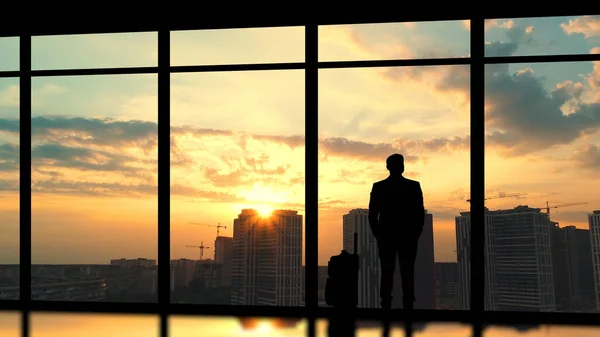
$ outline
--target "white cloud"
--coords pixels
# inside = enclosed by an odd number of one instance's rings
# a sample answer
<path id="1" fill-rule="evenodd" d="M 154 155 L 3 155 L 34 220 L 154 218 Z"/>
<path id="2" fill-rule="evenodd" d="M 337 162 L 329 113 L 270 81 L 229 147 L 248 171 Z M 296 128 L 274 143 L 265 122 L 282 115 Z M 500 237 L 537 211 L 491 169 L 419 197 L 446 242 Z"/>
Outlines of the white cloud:
<path id="1" fill-rule="evenodd" d="M 509 29 L 513 27 L 514 25 L 514 21 L 512 20 L 488 19 L 490 20 L 485 20 L 485 28 L 486 30 L 490 28 L 500 28 Z"/>
<path id="2" fill-rule="evenodd" d="M 560 26 L 566 34 L 570 35 L 575 34 L 583 34 L 587 38 L 596 37 L 600 37 L 600 16 L 584 16 L 578 18 L 569 20 L 569 22 L 561 24 Z"/>
<path id="3" fill-rule="evenodd" d="M 470 30 L 470 20 L 464 20 L 462 21 L 464 26 L 467 30 Z"/>
<path id="4" fill-rule="evenodd" d="M 0 91 L 0 106 L 19 106 L 20 102 L 20 86 L 18 85 L 11 85 L 7 87 L 2 91 Z"/>

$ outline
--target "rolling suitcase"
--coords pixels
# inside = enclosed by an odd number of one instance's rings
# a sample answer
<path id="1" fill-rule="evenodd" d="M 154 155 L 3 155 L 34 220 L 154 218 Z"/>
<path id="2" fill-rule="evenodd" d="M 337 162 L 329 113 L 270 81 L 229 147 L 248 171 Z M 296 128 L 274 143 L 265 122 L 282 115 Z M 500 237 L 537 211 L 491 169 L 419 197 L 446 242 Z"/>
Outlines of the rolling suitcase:
<path id="1" fill-rule="evenodd" d="M 356 308 L 358 301 L 358 283 L 359 257 L 357 253 L 357 233 L 354 233 L 354 253 L 350 254 L 348 251 L 344 250 L 338 255 L 332 256 L 328 263 L 328 277 L 325 288 L 325 299 L 327 305 L 339 308 Z"/>

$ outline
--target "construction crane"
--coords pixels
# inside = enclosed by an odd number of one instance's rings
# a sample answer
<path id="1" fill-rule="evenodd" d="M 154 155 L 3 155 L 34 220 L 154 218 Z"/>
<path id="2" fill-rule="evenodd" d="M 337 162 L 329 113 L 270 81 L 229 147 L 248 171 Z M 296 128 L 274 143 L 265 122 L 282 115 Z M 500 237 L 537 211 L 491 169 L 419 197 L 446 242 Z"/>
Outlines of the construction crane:
<path id="1" fill-rule="evenodd" d="M 526 193 L 501 193 L 497 196 L 489 197 L 484 199 L 484 201 L 486 200 L 503 198 L 512 197 L 523 196 L 528 194 Z M 471 199 L 467 199 L 467 202 L 471 203 Z"/>
<path id="2" fill-rule="evenodd" d="M 588 203 L 586 202 L 578 202 L 562 204 L 550 206 L 548 201 L 546 201 L 546 206 L 545 208 L 547 213 L 550 214 L 550 208 L 556 208 L 572 206 L 579 205 L 583 205 Z"/>
<path id="3" fill-rule="evenodd" d="M 201 223 L 190 222 L 189 224 L 193 225 L 197 225 L 211 227 L 216 227 L 217 229 L 217 237 L 219 237 L 219 232 L 220 228 L 222 228 L 226 229 L 227 227 L 228 226 L 223 226 L 218 223 L 218 225 L 213 225 Z"/>
<path id="4" fill-rule="evenodd" d="M 200 252 L 200 260 L 203 260 L 203 253 L 205 248 L 211 248 L 207 246 L 204 246 L 203 241 L 202 241 L 200 246 L 192 246 L 188 245 L 185 247 L 192 248 L 199 248 Z"/>

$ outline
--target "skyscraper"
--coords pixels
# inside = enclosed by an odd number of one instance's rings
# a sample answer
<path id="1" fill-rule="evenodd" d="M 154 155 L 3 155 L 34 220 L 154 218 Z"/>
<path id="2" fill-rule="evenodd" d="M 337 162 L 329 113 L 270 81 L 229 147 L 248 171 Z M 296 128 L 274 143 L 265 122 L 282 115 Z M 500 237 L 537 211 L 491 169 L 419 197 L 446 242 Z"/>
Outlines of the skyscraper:
<path id="1" fill-rule="evenodd" d="M 485 233 L 485 309 L 490 310 L 523 311 L 555 311 L 554 290 L 550 238 L 550 223 L 548 214 L 540 212 L 539 208 L 530 208 L 526 206 L 518 206 L 513 209 L 493 211 L 486 210 L 484 223 Z M 459 280 L 467 283 L 460 285 L 461 300 L 463 304 L 468 304 L 470 287 L 468 286 L 470 277 L 469 267 L 470 261 L 465 259 L 470 257 L 470 242 L 468 238 L 470 234 L 470 214 L 466 212 L 456 218 L 457 238 L 457 253 L 459 268 Z"/>
<path id="2" fill-rule="evenodd" d="M 295 211 L 285 210 L 276 210 L 268 216 L 262 216 L 254 209 L 244 209 L 234 221 L 233 239 L 232 278 L 231 304 L 249 305 L 300 306 L 302 298 L 301 290 L 302 234 L 302 216 Z"/>
<path id="3" fill-rule="evenodd" d="M 597 311 L 600 311 L 600 210 L 596 210 L 592 212 L 594 213 L 588 215 L 588 218 L 590 230 L 590 242 L 593 265 L 595 290 L 596 304 Z"/>
<path id="4" fill-rule="evenodd" d="M 595 297 L 593 271 L 592 255 L 590 247 L 590 231 L 585 229 L 579 229 L 574 226 L 559 227 L 557 222 L 552 222 L 552 258 L 556 306 L 558 310 L 571 311 L 583 311 L 588 310 L 591 304 L 595 307 L 595 300 L 591 303 L 589 301 Z"/>
<path id="5" fill-rule="evenodd" d="M 456 262 L 436 262 L 436 307 L 443 309 L 456 309 L 458 298 L 458 266 Z"/>
<path id="6" fill-rule="evenodd" d="M 222 265 L 221 270 L 222 270 L 221 285 L 224 286 L 229 286 L 231 283 L 231 270 L 233 247 L 233 237 L 218 236 L 215 240 L 214 247 L 214 259 L 215 263 Z"/>
<path id="7" fill-rule="evenodd" d="M 470 269 L 471 255 L 470 251 L 471 229 L 471 221 L 470 212 L 461 212 L 460 215 L 455 218 L 456 228 L 457 261 L 459 307 L 462 310 L 470 310 L 470 299 L 471 295 L 470 291 L 471 277 Z"/>
<path id="8" fill-rule="evenodd" d="M 368 209 L 351 209 L 349 213 L 343 215 L 343 249 L 353 254 L 353 234 L 357 232 L 357 252 L 359 256 L 358 308 L 379 308 L 380 270 L 380 265 L 377 247 L 376 240 L 371 231 L 368 220 Z"/>
<path id="9" fill-rule="evenodd" d="M 381 272 L 376 240 L 372 234 L 368 221 L 368 209 L 353 209 L 343 216 L 343 249 L 353 253 L 353 235 L 356 231 L 358 235 L 357 251 L 360 261 L 358 289 L 358 307 L 367 308 L 378 308 L 380 304 L 380 297 L 379 293 Z M 415 267 L 415 292 L 416 298 L 415 309 L 435 309 L 435 269 L 433 245 L 433 214 L 426 214 L 424 228 L 420 238 Z M 393 296 L 393 307 L 401 307 L 402 291 L 402 282 L 398 265 L 396 265 L 394 277 Z M 401 218 L 403 215 L 399 214 L 399 226 L 402 222 Z"/>

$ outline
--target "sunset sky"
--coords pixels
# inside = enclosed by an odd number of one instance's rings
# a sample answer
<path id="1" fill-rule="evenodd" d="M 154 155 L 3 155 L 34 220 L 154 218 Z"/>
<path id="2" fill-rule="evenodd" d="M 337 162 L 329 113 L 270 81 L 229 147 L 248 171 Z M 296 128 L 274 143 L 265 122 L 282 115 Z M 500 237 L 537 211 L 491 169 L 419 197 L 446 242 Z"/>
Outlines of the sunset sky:
<path id="1" fill-rule="evenodd" d="M 32 179 L 32 263 L 107 263 L 114 258 L 157 258 L 157 75 L 105 75 L 101 76 L 33 78 L 32 83 L 33 172 Z M 342 242 L 342 215 L 354 208 L 366 208 L 372 183 L 386 177 L 385 158 L 396 151 L 406 156 L 406 176 L 421 181 L 426 207 L 434 216 L 436 261 L 455 261 L 454 216 L 469 209 L 469 81 L 469 66 L 417 67 L 320 70 L 319 77 L 319 197 L 319 264 L 324 266 L 331 255 L 339 253 Z M 232 235 L 233 221 L 244 207 L 295 209 L 304 215 L 304 73 L 300 70 L 249 72 L 172 74 L 171 79 L 171 258 L 198 258 L 198 251 L 184 246 L 206 244 L 205 257 L 212 257 L 216 228 L 189 225 L 189 221 L 222 226 L 220 235 Z M 523 204 L 535 206 L 587 201 L 586 205 L 552 209 L 552 218 L 562 224 L 587 228 L 587 213 L 600 208 L 600 176 L 594 174 L 600 167 L 600 63 L 492 65 L 486 67 L 486 188 L 488 198 L 504 193 L 527 193 L 526 197 L 489 200 L 486 205 L 493 210 Z M 450 22 L 320 27 L 319 53 L 321 61 L 469 56 L 469 22 Z M 302 27 L 172 33 L 172 65 L 304 61 L 304 31 Z M 531 55 L 562 53 L 600 53 L 600 17 L 491 20 L 486 23 L 486 56 Z M 34 37 L 32 41 L 33 69 L 157 66 L 157 33 L 80 36 Z M 0 238 L 0 263 L 18 263 L 18 134 L 19 88 L 17 79 L 0 78 Z M 18 66 L 18 41 L 0 37 L 0 70 L 15 70 Z"/>
<path id="2" fill-rule="evenodd" d="M 30 336 L 35 337 L 47 337 L 59 335 L 63 337 L 78 337 L 83 335 L 93 337 L 103 337 L 107 336 L 122 337 L 135 335 L 141 337 L 159 337 L 159 318 L 151 315 L 145 316 L 100 314 L 32 313 L 30 320 Z M 306 337 L 307 322 L 302 321 L 292 328 L 277 329 L 272 327 L 267 320 L 262 320 L 255 330 L 243 330 L 236 318 L 226 317 L 222 318 L 204 317 L 173 317 L 169 319 L 170 337 L 188 337 L 197 336 L 200 330 L 205 337 L 251 337 L 255 336 L 274 337 Z M 582 337 L 590 337 L 598 335 L 598 329 L 591 327 L 578 327 L 545 326 L 520 333 L 511 328 L 501 327 L 490 327 L 484 331 L 483 337 L 563 337 L 567 335 L 576 335 Z M 414 333 L 414 337 L 471 337 L 471 329 L 468 325 L 456 324 L 428 324 L 425 329 Z M 19 337 L 20 320 L 18 314 L 1 312 L 0 317 L 0 335 L 8 337 Z M 358 330 L 357 337 L 381 337 L 381 329 L 375 328 L 365 328 Z M 326 337 L 327 322 L 322 320 L 316 323 L 317 337 Z M 403 328 L 399 327 L 392 330 L 390 337 L 400 337 L 404 336 Z"/>

